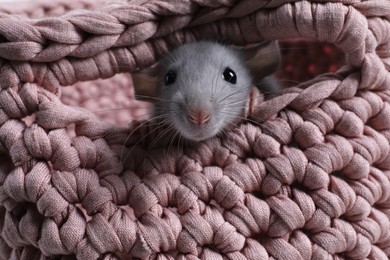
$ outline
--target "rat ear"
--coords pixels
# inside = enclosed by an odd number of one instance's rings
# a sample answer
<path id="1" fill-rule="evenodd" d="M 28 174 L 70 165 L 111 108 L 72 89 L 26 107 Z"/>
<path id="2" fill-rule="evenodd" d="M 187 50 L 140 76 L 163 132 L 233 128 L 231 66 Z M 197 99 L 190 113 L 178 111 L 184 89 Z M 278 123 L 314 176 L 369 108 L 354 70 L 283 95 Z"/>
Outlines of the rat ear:
<path id="1" fill-rule="evenodd" d="M 147 68 L 131 73 L 134 89 L 135 94 L 137 100 L 142 100 L 147 101 L 154 102 L 157 95 L 158 86 L 158 81 L 159 75 L 158 71 L 159 66 L 158 65 L 156 66 Z"/>
<path id="2" fill-rule="evenodd" d="M 253 79 L 256 84 L 260 82 L 264 77 L 268 76 L 277 70 L 280 64 L 281 58 L 279 47 L 277 41 L 268 41 L 258 45 L 252 47 L 241 49 L 245 60 L 245 62 L 251 73 L 253 77 Z"/>
<path id="3" fill-rule="evenodd" d="M 244 116 L 245 118 L 253 114 L 253 113 L 261 102 L 264 100 L 264 96 L 262 92 L 260 92 L 258 88 L 254 87 L 252 87 L 249 93 L 249 98 L 247 101 L 247 103 L 244 112 Z"/>

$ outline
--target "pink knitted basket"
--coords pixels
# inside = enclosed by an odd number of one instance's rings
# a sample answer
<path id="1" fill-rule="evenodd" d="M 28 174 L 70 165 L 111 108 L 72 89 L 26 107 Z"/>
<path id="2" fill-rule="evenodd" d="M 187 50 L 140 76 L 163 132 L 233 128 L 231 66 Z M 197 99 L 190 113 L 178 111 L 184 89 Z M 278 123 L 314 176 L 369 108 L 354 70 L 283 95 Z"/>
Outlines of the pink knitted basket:
<path id="1" fill-rule="evenodd" d="M 31 3 L 0 6 L 0 173 L 1 223 L 0 258 L 5 259 L 322 259 L 387 259 L 390 255 L 390 104 L 390 5 L 388 0 L 335 0 L 329 1 L 257 0 L 180 0 L 138 0 L 117 2 L 80 0 L 76 1 L 43 0 Z M 248 121 L 227 132 L 226 139 L 214 138 L 181 150 L 147 147 L 154 139 L 149 136 L 151 125 L 127 126 L 132 119 L 144 120 L 145 102 L 135 101 L 129 72 L 152 64 L 169 50 L 180 44 L 201 39 L 224 39 L 239 45 L 292 38 L 306 39 L 298 42 L 281 42 L 284 61 L 280 78 L 298 80 L 312 79 L 286 89 L 260 104 Z M 307 55 L 299 56 L 292 46 L 305 46 Z M 318 44 L 321 40 L 332 44 Z"/>

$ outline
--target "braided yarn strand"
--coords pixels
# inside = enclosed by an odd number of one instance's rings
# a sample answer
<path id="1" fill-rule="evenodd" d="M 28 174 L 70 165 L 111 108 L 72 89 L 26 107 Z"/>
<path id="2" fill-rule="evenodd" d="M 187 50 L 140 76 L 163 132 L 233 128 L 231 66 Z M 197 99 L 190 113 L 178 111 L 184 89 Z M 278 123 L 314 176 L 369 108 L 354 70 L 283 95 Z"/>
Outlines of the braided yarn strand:
<path id="1" fill-rule="evenodd" d="M 83 0 L 71 1 L 61 0 L 51 1 L 39 0 L 29 1 L 21 0 L 16 5 L 13 1 L 8 1 L 1 4 L 0 8 L 0 12 L 3 13 L 12 15 L 21 16 L 37 19 L 52 16 L 59 16 L 64 14 L 72 10 L 77 9 L 95 9 L 100 7 L 108 3 L 108 0 Z"/>
<path id="2" fill-rule="evenodd" d="M 388 259 L 390 255 L 390 97 L 390 4 L 383 0 L 285 1 L 220 0 L 186 1 L 140 0 L 113 2 L 103 6 L 84 0 L 73 6 L 69 1 L 56 0 L 49 4 L 26 4 L 26 9 L 0 7 L 0 109 L 0 259 L 314 259 Z M 118 126 L 126 119 L 134 119 L 145 112 L 144 104 L 135 101 L 130 76 L 122 73 L 149 66 L 174 46 L 200 39 L 225 39 L 238 45 L 258 43 L 266 39 L 284 39 L 303 38 L 311 59 L 328 59 L 329 45 L 316 45 L 315 41 L 326 41 L 336 46 L 345 58 L 335 67 L 326 67 L 328 72 L 308 80 L 307 75 L 294 74 L 293 80 L 307 80 L 263 101 L 245 121 L 226 131 L 225 136 L 212 138 L 193 146 L 180 148 L 155 146 L 155 140 L 163 131 L 146 122 L 132 122 L 131 127 Z M 316 65 L 301 66 L 301 60 L 309 57 L 286 54 L 283 69 L 312 73 Z M 106 117 L 99 117 L 97 109 L 111 109 L 114 102 L 130 107 L 126 113 L 114 111 Z M 320 55 L 315 46 L 325 46 Z M 54 11 L 56 1 L 62 6 Z"/>

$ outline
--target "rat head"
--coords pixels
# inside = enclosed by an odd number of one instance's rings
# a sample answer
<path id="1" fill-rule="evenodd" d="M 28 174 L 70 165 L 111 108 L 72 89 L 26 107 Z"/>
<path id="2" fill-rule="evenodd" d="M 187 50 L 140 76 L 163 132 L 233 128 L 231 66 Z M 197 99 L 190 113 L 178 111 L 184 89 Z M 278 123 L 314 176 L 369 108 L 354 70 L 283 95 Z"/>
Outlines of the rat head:
<path id="1" fill-rule="evenodd" d="M 166 118 L 167 122 L 186 138 L 193 140 L 203 140 L 212 137 L 236 119 L 240 115 L 247 100 L 252 83 L 250 74 L 245 65 L 244 61 L 236 50 L 216 43 L 208 42 L 197 42 L 180 46 L 161 62 L 162 76 L 158 96 L 162 100 L 156 105 L 155 114 Z"/>
<path id="2" fill-rule="evenodd" d="M 258 49 L 244 52 L 236 48 L 230 47 L 217 43 L 202 41 L 180 46 L 163 59 L 154 70 L 149 71 L 149 81 L 142 78 L 142 74 L 134 75 L 136 91 L 138 86 L 147 81 L 152 82 L 150 78 L 155 78 L 156 91 L 151 96 L 156 97 L 154 114 L 157 119 L 166 123 L 187 139 L 198 141 L 206 139 L 214 136 L 236 120 L 243 112 L 247 105 L 250 94 L 253 88 L 251 73 L 249 64 L 258 53 Z M 149 92 L 153 87 L 149 84 Z"/>

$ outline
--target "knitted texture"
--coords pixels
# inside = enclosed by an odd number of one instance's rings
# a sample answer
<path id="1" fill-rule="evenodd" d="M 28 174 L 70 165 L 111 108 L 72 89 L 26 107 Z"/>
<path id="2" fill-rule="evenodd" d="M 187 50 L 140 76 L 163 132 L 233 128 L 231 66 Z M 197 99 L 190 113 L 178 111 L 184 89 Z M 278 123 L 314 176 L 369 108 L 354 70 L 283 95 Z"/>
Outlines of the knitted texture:
<path id="1" fill-rule="evenodd" d="M 1 229 L 0 254 L 1 259 L 259 259 L 387 259 L 390 255 L 390 159 L 389 155 L 390 125 L 390 6 L 387 0 L 362 1 L 358 0 L 307 1 L 267 0 L 179 0 L 135 0 L 118 2 L 99 7 L 80 4 L 84 8 L 99 8 L 94 10 L 71 10 L 70 1 L 57 2 L 58 12 L 51 12 L 55 4 L 32 15 L 38 6 L 32 5 L 20 11 L 15 8 L 0 14 L 0 225 Z M 203 39 L 224 39 L 240 46 L 267 40 L 300 38 L 306 41 L 282 42 L 283 63 L 280 78 L 303 82 L 299 85 L 286 81 L 290 87 L 260 103 L 248 120 L 227 131 L 224 138 L 216 137 L 193 146 L 179 148 L 153 146 L 152 125 L 133 121 L 130 127 L 120 125 L 135 118 L 143 119 L 146 104 L 133 99 L 130 75 L 121 74 L 151 65 L 169 50 L 183 43 Z M 110 113 L 100 117 L 99 109 Z M 333 44 L 316 44 L 319 40 Z"/>

